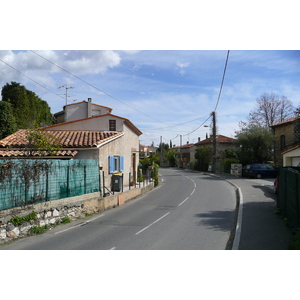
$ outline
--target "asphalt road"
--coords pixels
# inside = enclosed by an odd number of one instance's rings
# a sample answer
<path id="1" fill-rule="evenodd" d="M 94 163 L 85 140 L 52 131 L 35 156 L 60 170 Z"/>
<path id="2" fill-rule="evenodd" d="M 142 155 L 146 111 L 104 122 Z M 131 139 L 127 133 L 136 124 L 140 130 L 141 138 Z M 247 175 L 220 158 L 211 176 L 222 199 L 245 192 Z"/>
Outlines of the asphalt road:
<path id="1" fill-rule="evenodd" d="M 24 238 L 8 245 L 0 246 L 0 250 L 19 250 L 23 249 L 34 250 L 81 250 L 85 249 L 94 250 L 152 250 L 156 249 L 163 250 L 182 250 L 186 249 L 195 250 L 222 250 L 226 248 L 230 233 L 234 226 L 236 199 L 234 187 L 224 180 L 194 172 L 174 169 L 160 169 L 161 185 L 145 195 L 130 201 L 121 206 L 90 217 L 67 224 L 58 226 L 43 234 Z"/>

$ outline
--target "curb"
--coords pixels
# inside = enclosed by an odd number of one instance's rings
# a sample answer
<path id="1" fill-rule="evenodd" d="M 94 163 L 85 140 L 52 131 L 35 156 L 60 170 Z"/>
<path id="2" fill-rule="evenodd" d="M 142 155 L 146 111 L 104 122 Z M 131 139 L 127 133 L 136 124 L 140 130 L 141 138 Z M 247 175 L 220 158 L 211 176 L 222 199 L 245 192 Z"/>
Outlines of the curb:
<path id="1" fill-rule="evenodd" d="M 236 201 L 235 218 L 234 222 L 235 224 L 234 228 L 231 230 L 229 239 L 226 246 L 226 250 L 239 250 L 240 239 L 241 235 L 242 222 L 243 204 L 243 195 L 240 187 L 238 186 L 234 183 L 227 179 L 221 177 L 217 175 L 209 173 L 205 173 L 203 174 L 207 175 L 221 179 L 226 181 L 230 184 L 236 188 Z"/>

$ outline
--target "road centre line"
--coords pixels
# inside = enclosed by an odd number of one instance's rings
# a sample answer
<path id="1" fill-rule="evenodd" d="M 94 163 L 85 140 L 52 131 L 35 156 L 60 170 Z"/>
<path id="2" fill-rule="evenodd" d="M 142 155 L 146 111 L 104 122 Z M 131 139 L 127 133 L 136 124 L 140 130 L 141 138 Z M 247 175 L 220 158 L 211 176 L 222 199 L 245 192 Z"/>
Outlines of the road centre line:
<path id="1" fill-rule="evenodd" d="M 178 208 L 180 206 L 190 198 L 188 197 L 179 204 L 178 203 Z"/>
<path id="2" fill-rule="evenodd" d="M 137 235 L 150 227 L 165 217 L 169 214 L 171 213 L 169 212 L 167 213 L 155 221 L 153 222 L 149 225 L 144 228 L 136 233 L 134 234 Z"/>
<path id="3" fill-rule="evenodd" d="M 190 196 L 194 194 L 195 190 L 195 187 L 194 189 L 190 195 Z"/>

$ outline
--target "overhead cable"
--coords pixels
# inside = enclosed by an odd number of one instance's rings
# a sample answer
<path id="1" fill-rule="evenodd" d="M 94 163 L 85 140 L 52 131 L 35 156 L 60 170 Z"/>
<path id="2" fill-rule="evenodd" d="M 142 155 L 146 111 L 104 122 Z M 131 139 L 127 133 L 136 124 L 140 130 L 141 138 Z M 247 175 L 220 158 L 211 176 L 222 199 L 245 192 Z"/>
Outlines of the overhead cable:
<path id="1" fill-rule="evenodd" d="M 229 51 L 228 49 L 227 56 L 224 69 L 222 80 L 219 93 L 218 98 L 214 111 L 216 111 L 217 108 L 219 103 L 221 93 L 223 85 L 224 80 L 227 67 L 228 60 L 229 56 L 230 50 Z"/>
<path id="2" fill-rule="evenodd" d="M 49 89 L 33 79 L 26 75 L 20 71 L 18 70 L 14 67 L 9 64 L 1 59 L 0 60 L 2 62 L 14 70 L 30 80 L 42 87 L 48 91 L 64 99 L 63 97 L 58 94 L 55 93 Z"/>
<path id="3" fill-rule="evenodd" d="M 145 113 L 134 107 L 133 107 L 126 103 L 109 94 L 98 88 L 88 82 L 77 76 L 73 74 L 67 70 L 54 63 L 41 55 L 32 50 L 30 50 L 31 52 L 45 60 L 58 68 L 72 76 L 88 85 L 104 94 L 113 99 L 131 108 L 132 109 L 137 111 L 142 114 L 159 122 L 167 125 L 167 124 Z"/>

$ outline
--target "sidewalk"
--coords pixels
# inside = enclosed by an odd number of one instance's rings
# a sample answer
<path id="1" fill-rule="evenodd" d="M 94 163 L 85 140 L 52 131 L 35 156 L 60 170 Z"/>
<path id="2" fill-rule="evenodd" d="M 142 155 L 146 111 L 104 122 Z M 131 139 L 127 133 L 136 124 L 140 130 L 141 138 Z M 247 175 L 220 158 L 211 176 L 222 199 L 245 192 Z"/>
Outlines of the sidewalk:
<path id="1" fill-rule="evenodd" d="M 286 227 L 284 223 L 274 212 L 276 209 L 276 196 L 273 191 L 273 179 L 256 179 L 240 178 L 227 174 L 218 174 L 218 176 L 231 182 L 240 188 L 242 195 L 241 203 L 240 204 L 242 213 L 240 216 L 241 223 L 240 228 L 240 233 L 236 231 L 235 242 L 235 248 L 232 250 L 288 250 L 292 240 L 293 236 L 290 229 Z"/>

